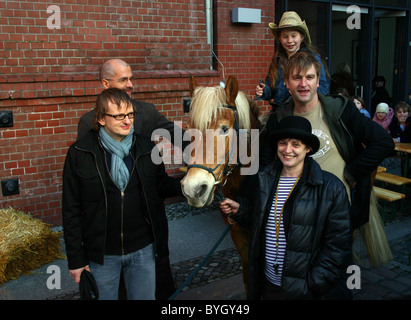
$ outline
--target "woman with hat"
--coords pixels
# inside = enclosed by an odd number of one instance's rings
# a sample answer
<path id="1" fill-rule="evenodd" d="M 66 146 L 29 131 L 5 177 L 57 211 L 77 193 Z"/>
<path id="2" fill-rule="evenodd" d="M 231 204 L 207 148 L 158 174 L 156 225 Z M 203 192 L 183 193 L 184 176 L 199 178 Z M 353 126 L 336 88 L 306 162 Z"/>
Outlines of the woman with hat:
<path id="1" fill-rule="evenodd" d="M 274 110 L 285 100 L 290 96 L 283 79 L 283 67 L 288 59 L 297 52 L 301 50 L 309 52 L 315 55 L 316 59 L 320 62 L 321 66 L 320 80 L 319 85 L 318 92 L 325 95 L 329 94 L 329 83 L 327 79 L 327 72 L 317 51 L 312 44 L 309 31 L 305 21 L 302 21 L 299 15 L 293 11 L 289 11 L 284 13 L 278 25 L 269 22 L 269 27 L 275 38 L 275 50 L 265 82 L 258 85 L 255 90 L 256 96 L 264 100 L 269 100 Z"/>
<path id="2" fill-rule="evenodd" d="M 244 196 L 238 196 L 237 202 L 227 198 L 219 204 L 222 213 L 229 214 L 231 223 L 237 222 L 250 229 L 250 236 L 247 297 L 251 299 L 335 299 L 351 298 L 345 283 L 347 268 L 351 260 L 351 249 L 352 237 L 348 197 L 343 183 L 334 175 L 321 169 L 319 165 L 310 156 L 319 149 L 319 139 L 311 133 L 311 123 L 303 117 L 289 116 L 281 120 L 277 129 L 271 133 L 273 144 L 277 151 L 277 159 L 254 177 L 255 182 L 245 185 L 252 188 L 243 191 Z"/>

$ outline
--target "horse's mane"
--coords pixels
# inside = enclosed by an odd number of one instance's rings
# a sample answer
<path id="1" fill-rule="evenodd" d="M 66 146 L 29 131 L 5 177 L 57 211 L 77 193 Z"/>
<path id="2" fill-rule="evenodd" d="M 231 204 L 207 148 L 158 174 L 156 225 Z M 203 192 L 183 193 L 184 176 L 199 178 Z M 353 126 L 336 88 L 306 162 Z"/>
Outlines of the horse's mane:
<path id="1" fill-rule="evenodd" d="M 194 91 L 190 107 L 191 107 L 190 114 L 190 127 L 198 129 L 203 132 L 213 124 L 217 119 L 226 102 L 226 97 L 225 90 L 221 86 L 209 87 L 198 86 Z M 237 109 L 239 125 L 239 129 L 244 129 L 250 132 L 250 108 L 248 100 L 246 96 L 243 92 L 239 91 L 235 101 Z"/>

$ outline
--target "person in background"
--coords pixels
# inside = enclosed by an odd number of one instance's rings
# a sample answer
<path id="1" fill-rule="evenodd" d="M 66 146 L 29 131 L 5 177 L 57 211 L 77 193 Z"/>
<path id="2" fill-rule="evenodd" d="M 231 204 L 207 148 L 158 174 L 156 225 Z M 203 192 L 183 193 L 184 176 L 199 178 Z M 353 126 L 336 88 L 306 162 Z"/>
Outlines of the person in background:
<path id="1" fill-rule="evenodd" d="M 178 136 L 183 136 L 185 131 L 162 115 L 153 104 L 132 99 L 133 106 L 135 107 L 136 117 L 134 123 L 134 129 L 136 133 L 145 135 L 151 137 L 152 132 L 157 129 L 166 129 L 170 134 L 171 143 L 175 144 L 174 137 L 174 132 Z M 104 88 L 118 88 L 124 91 L 131 97 L 135 80 L 133 74 L 131 67 L 128 63 L 121 59 L 113 58 L 104 62 L 100 68 L 100 80 Z M 78 131 L 77 140 L 84 136 L 91 128 L 91 121 L 94 115 L 94 108 L 83 115 L 80 119 L 78 125 Z M 182 140 L 182 145 L 176 147 L 184 148 L 188 143 Z"/>
<path id="2" fill-rule="evenodd" d="M 319 92 L 325 95 L 329 93 L 329 83 L 327 77 L 326 64 L 323 63 L 317 50 L 312 44 L 310 34 L 306 22 L 301 20 L 300 16 L 295 11 L 288 11 L 283 14 L 278 25 L 269 22 L 269 27 L 275 38 L 275 51 L 265 81 L 256 86 L 255 91 L 256 96 L 263 100 L 269 100 L 274 112 L 282 102 L 287 100 L 290 96 L 285 84 L 283 76 L 283 69 L 287 60 L 296 53 L 302 51 L 313 53 L 321 66 Z"/>
<path id="3" fill-rule="evenodd" d="M 351 74 L 351 70 L 347 63 L 345 62 L 341 62 L 336 66 L 336 70 L 335 73 L 331 76 L 330 85 L 330 93 L 332 94 L 339 93 L 336 91 L 340 88 L 344 88 L 348 91 L 348 96 L 353 96 L 355 93 L 355 89 L 352 76 Z"/>
<path id="4" fill-rule="evenodd" d="M 343 87 L 339 87 L 341 88 L 336 89 L 334 93 L 335 94 L 341 95 L 349 99 L 350 97 L 350 95 L 347 89 Z"/>
<path id="5" fill-rule="evenodd" d="M 371 117 L 369 113 L 364 107 L 365 103 L 361 96 L 357 95 L 356 95 L 354 96 L 353 96 L 352 100 L 360 112 L 361 113 L 368 118 L 372 118 Z"/>
<path id="6" fill-rule="evenodd" d="M 395 115 L 392 120 L 389 126 L 389 131 L 395 143 L 411 143 L 411 106 L 404 101 L 400 101 L 395 108 Z M 409 167 L 409 163 L 405 163 L 405 159 L 401 159 L 401 175 L 404 176 L 405 172 L 405 166 Z M 407 171 L 407 177 L 410 178 L 411 174 L 410 170 Z"/>
<path id="7" fill-rule="evenodd" d="M 401 101 L 396 105 L 395 110 L 395 115 L 392 120 L 389 126 L 389 131 L 391 135 L 395 142 L 403 143 L 407 143 L 411 142 L 411 108 L 409 104 L 403 101 Z"/>
<path id="8" fill-rule="evenodd" d="M 379 103 L 384 102 L 388 104 L 389 105 L 391 104 L 392 100 L 386 88 L 385 89 L 386 79 L 382 76 L 375 76 L 373 80 L 373 88 L 371 102 L 371 111 L 370 113 L 372 117 L 373 117 L 376 110 L 376 107 Z"/>
<path id="9" fill-rule="evenodd" d="M 160 282 L 156 275 L 156 257 L 168 257 L 168 227 L 164 204 L 164 198 L 182 195 L 180 181 L 167 176 L 163 163 L 155 164 L 151 157 L 155 144 L 148 137 L 134 133 L 135 110 L 129 96 L 125 91 L 117 88 L 110 88 L 104 90 L 97 98 L 91 130 L 82 138 L 70 146 L 64 163 L 62 202 L 63 228 L 70 274 L 77 284 L 84 269 L 91 272 L 95 279 L 102 300 L 114 300 L 118 298 L 120 276 L 123 275 L 128 300 L 153 300 L 156 296 L 156 283 Z"/>
<path id="10" fill-rule="evenodd" d="M 389 132 L 388 128 L 392 120 L 394 114 L 394 110 L 387 105 L 389 104 L 383 103 L 379 103 L 376 108 L 376 111 L 372 120 L 382 126 L 385 130 Z"/>
<path id="11" fill-rule="evenodd" d="M 277 150 L 277 159 L 259 173 L 254 185 L 243 193 L 251 196 L 237 197 L 238 202 L 227 198 L 219 204 L 223 213 L 231 215 L 231 219 L 250 229 L 250 237 L 248 287 L 247 298 L 268 300 L 275 299 L 347 299 L 343 288 L 346 284 L 344 279 L 347 268 L 351 260 L 351 250 L 352 234 L 350 218 L 350 205 L 344 185 L 336 176 L 324 170 L 309 156 L 317 152 L 320 145 L 318 138 L 314 135 L 309 121 L 304 118 L 296 116 L 289 116 L 282 119 L 270 136 L 270 141 Z"/>

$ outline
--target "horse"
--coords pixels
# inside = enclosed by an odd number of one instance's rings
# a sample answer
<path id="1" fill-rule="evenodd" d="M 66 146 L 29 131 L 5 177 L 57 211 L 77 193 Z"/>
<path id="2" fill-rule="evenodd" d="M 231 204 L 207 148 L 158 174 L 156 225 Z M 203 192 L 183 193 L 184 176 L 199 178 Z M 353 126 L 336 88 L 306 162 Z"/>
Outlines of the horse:
<path id="1" fill-rule="evenodd" d="M 254 137 L 250 136 L 250 131 L 256 128 L 258 140 L 262 137 L 259 133 L 263 126 L 259 118 L 261 114 L 260 109 L 255 101 L 250 102 L 244 93 L 238 90 L 238 80 L 230 75 L 225 86 L 208 87 L 198 86 L 194 78 L 190 77 L 190 90 L 191 98 L 188 126 L 189 131 L 196 130 L 200 133 L 200 137 L 191 138 L 191 145 L 195 152 L 194 156 L 192 151 L 188 162 L 187 171 L 181 182 L 182 191 L 190 206 L 203 207 L 210 205 L 214 198 L 221 200 L 225 197 L 234 199 L 239 192 L 245 175 L 241 174 L 241 169 L 250 168 L 251 161 L 247 163 L 239 162 L 238 156 L 241 151 L 240 143 L 245 144 L 247 155 L 250 154 L 251 144 L 259 141 L 251 141 Z M 245 290 L 247 291 L 247 275 L 249 236 L 249 232 L 236 222 L 230 229 L 231 237 L 241 257 Z M 227 226 L 229 222 L 226 215 L 222 213 L 222 218 Z M 245 133 L 246 138 L 241 141 L 241 133 Z M 231 161 L 234 155 L 235 161 Z"/>

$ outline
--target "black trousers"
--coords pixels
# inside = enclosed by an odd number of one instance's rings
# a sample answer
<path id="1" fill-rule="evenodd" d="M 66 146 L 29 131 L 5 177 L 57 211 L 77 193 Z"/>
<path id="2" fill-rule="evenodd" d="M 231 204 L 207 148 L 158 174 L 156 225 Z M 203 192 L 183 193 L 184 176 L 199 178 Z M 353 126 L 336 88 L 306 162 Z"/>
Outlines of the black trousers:
<path id="1" fill-rule="evenodd" d="M 275 285 L 268 280 L 264 277 L 263 294 L 263 300 L 280 300 L 281 298 L 281 287 L 276 285 Z"/>

